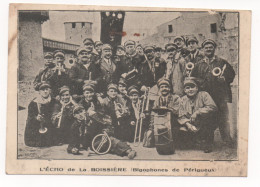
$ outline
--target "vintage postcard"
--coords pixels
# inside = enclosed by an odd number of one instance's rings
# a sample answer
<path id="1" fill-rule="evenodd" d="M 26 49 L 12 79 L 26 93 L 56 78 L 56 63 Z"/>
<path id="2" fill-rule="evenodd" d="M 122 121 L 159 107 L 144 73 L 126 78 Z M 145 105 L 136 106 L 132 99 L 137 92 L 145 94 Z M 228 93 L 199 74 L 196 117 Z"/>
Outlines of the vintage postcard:
<path id="1" fill-rule="evenodd" d="M 238 10 L 175 9 L 171 8 L 119 7 L 66 5 L 10 4 L 9 25 L 9 47 L 7 133 L 6 174 L 68 174 L 91 175 L 144 175 L 167 176 L 247 176 L 249 85 L 249 78 L 251 27 L 251 12 Z"/>

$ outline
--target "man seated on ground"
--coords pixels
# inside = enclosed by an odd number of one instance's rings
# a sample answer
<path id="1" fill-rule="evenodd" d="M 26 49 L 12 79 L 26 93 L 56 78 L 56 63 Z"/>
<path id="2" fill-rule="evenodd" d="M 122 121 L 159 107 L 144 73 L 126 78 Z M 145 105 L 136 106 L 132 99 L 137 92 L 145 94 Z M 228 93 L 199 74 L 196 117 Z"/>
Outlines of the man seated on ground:
<path id="1" fill-rule="evenodd" d="M 204 152 L 207 153 L 212 152 L 213 145 L 214 139 L 214 132 L 215 128 L 214 125 L 214 121 L 217 109 L 217 107 L 210 95 L 204 91 L 199 91 L 198 85 L 193 77 L 185 78 L 184 85 L 184 91 L 186 95 L 181 98 L 178 121 L 182 126 L 180 130 L 188 131 L 195 135 L 195 139 L 200 138 L 204 144 Z"/>
<path id="2" fill-rule="evenodd" d="M 57 145 L 60 145 L 68 143 L 68 140 L 71 126 L 74 120 L 72 112 L 76 104 L 73 100 L 70 91 L 69 87 L 65 86 L 64 86 L 60 88 L 59 92 L 60 100 L 55 103 L 52 116 L 52 123 L 54 124 L 55 130 L 55 140 L 54 140 Z"/>
<path id="3" fill-rule="evenodd" d="M 111 141 L 111 147 L 109 153 L 118 155 L 119 156 L 128 156 L 129 159 L 133 159 L 136 155 L 136 152 L 127 144 L 113 137 L 113 131 L 110 123 L 107 121 L 103 123 L 99 123 L 99 118 L 97 121 L 90 117 L 96 112 L 94 111 L 90 112 L 89 110 L 87 113 L 83 106 L 79 105 L 74 108 L 73 113 L 75 120 L 71 128 L 71 133 L 69 147 L 68 145 L 67 152 L 70 153 L 75 154 L 79 154 L 80 149 L 87 150 L 91 147 L 92 141 L 94 137 L 98 134 L 104 133 L 105 131 L 109 137 Z"/>

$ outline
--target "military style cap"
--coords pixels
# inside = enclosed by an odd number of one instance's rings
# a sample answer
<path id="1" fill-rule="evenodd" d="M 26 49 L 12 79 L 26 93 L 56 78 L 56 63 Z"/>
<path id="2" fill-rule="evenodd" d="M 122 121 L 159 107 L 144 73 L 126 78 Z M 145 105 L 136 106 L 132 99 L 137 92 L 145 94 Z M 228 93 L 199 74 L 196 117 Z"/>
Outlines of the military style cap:
<path id="1" fill-rule="evenodd" d="M 125 42 L 124 45 L 125 46 L 131 45 L 135 45 L 135 41 L 131 40 L 129 40 Z"/>
<path id="2" fill-rule="evenodd" d="M 186 42 L 186 46 L 187 44 L 188 46 L 189 42 L 193 41 L 197 43 L 198 45 L 198 41 L 196 37 L 194 36 L 190 37 L 189 37 Z"/>
<path id="3" fill-rule="evenodd" d="M 128 89 L 128 95 L 131 95 L 135 93 L 139 94 L 139 92 L 138 88 L 134 85 L 132 87 L 131 85 Z"/>
<path id="4" fill-rule="evenodd" d="M 83 110 L 84 110 L 84 107 L 81 105 L 76 105 L 73 110 L 73 114 L 77 114 Z"/>
<path id="5" fill-rule="evenodd" d="M 184 87 L 188 85 L 194 85 L 198 86 L 197 81 L 196 83 L 196 78 L 194 77 L 186 77 L 184 81 Z"/>
<path id="6" fill-rule="evenodd" d="M 118 88 L 116 84 L 112 83 L 110 83 L 107 88 L 107 90 L 113 89 L 118 90 Z"/>
<path id="7" fill-rule="evenodd" d="M 53 58 L 53 53 L 49 52 L 46 52 L 44 56 L 44 58 L 49 57 Z"/>
<path id="8" fill-rule="evenodd" d="M 120 45 L 119 46 L 118 44 L 117 49 L 121 49 L 125 51 L 125 50 L 124 46 Z"/>
<path id="9" fill-rule="evenodd" d="M 126 82 L 124 78 L 120 78 L 118 84 L 119 86 L 119 84 L 125 86 L 126 88 L 126 85 L 127 87 Z"/>
<path id="10" fill-rule="evenodd" d="M 156 51 L 161 51 L 163 49 L 161 47 L 157 46 L 155 46 L 154 49 Z"/>
<path id="11" fill-rule="evenodd" d="M 59 95 L 61 95 L 65 92 L 68 91 L 70 91 L 69 87 L 67 86 L 62 86 L 59 90 Z"/>
<path id="12" fill-rule="evenodd" d="M 139 47 L 143 48 L 141 44 L 139 44 L 135 47 Z"/>
<path id="13" fill-rule="evenodd" d="M 96 46 L 94 47 L 101 45 L 102 45 L 104 44 L 100 41 L 96 41 L 94 45 Z"/>
<path id="14" fill-rule="evenodd" d="M 95 90 L 95 88 L 97 84 L 97 82 L 93 80 L 86 80 L 85 82 L 84 80 L 83 91 L 88 90 L 94 92 Z"/>
<path id="15" fill-rule="evenodd" d="M 89 52 L 88 51 L 85 47 L 81 47 L 76 50 L 76 54 L 77 56 L 83 51 Z"/>
<path id="16" fill-rule="evenodd" d="M 165 45 L 165 49 L 166 51 L 170 49 L 176 49 L 179 47 L 175 44 L 173 43 L 169 43 Z"/>
<path id="17" fill-rule="evenodd" d="M 84 45 L 89 44 L 93 44 L 94 46 L 94 43 L 92 39 L 91 38 L 87 38 L 83 40 L 83 44 L 86 44 Z"/>
<path id="18" fill-rule="evenodd" d="M 176 36 L 174 39 L 174 43 L 175 41 L 175 40 L 180 39 L 183 41 L 185 41 L 184 37 L 182 36 Z"/>
<path id="19" fill-rule="evenodd" d="M 215 41 L 211 39 L 207 39 L 203 41 L 205 42 L 202 43 L 202 48 L 207 44 L 211 44 L 216 48 L 217 45 Z"/>
<path id="20" fill-rule="evenodd" d="M 162 85 L 164 84 L 169 86 L 170 88 L 171 83 L 170 85 L 170 80 L 163 77 L 164 78 L 159 79 L 157 83 L 158 88 Z"/>
<path id="21" fill-rule="evenodd" d="M 54 58 L 58 56 L 65 57 L 65 52 L 61 50 L 55 50 L 53 54 Z"/>
<path id="22" fill-rule="evenodd" d="M 144 48 L 144 52 L 151 51 L 151 50 L 154 51 L 154 47 L 152 46 L 147 46 Z"/>
<path id="23" fill-rule="evenodd" d="M 103 50 L 112 50 L 112 46 L 109 44 L 103 44 L 102 49 Z"/>
<path id="24" fill-rule="evenodd" d="M 41 82 L 38 88 L 40 88 L 37 90 L 42 90 L 46 88 L 51 88 L 50 84 L 48 82 L 42 81 L 44 82 Z"/>

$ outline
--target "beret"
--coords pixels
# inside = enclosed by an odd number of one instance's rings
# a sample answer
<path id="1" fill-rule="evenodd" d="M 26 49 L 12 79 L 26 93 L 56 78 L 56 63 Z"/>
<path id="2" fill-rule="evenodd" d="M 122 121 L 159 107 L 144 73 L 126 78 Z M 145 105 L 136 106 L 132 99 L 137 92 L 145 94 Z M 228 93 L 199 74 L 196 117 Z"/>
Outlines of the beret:
<path id="1" fill-rule="evenodd" d="M 46 52 L 44 56 L 45 59 L 45 57 L 49 57 L 53 58 L 53 53 L 49 52 Z"/>
<path id="2" fill-rule="evenodd" d="M 155 51 L 154 50 L 154 47 L 150 46 L 146 46 L 144 49 L 144 52 L 151 50 Z"/>
<path id="3" fill-rule="evenodd" d="M 73 114 L 76 114 L 85 109 L 84 108 L 82 105 L 76 105 L 73 110 Z"/>
<path id="4" fill-rule="evenodd" d="M 176 36 L 174 39 L 174 41 L 178 39 L 181 39 L 182 41 L 186 41 L 185 40 L 183 36 Z"/>
<path id="5" fill-rule="evenodd" d="M 41 82 L 39 86 L 39 90 L 41 90 L 45 88 L 51 88 L 50 84 L 48 82 L 42 81 L 44 82 Z"/>
<path id="6" fill-rule="evenodd" d="M 61 50 L 57 50 L 53 52 L 53 55 L 54 57 L 59 56 L 65 57 L 65 52 Z"/>
<path id="7" fill-rule="evenodd" d="M 70 91 L 69 87 L 67 86 L 62 86 L 59 90 L 59 95 L 61 95 L 65 92 L 68 91 Z"/>
<path id="8" fill-rule="evenodd" d="M 85 47 L 81 47 L 76 50 L 76 54 L 77 56 L 83 51 L 89 52 L 88 51 Z"/>
<path id="9" fill-rule="evenodd" d="M 173 43 L 169 43 L 165 45 L 165 47 L 166 51 L 173 48 L 176 49 L 179 47 L 175 44 Z"/>
<path id="10" fill-rule="evenodd" d="M 125 79 L 124 78 L 120 78 L 118 84 L 120 84 L 126 86 L 127 86 L 126 83 Z"/>
<path id="11" fill-rule="evenodd" d="M 100 41 L 96 41 L 94 45 L 96 46 L 94 47 L 101 45 L 102 45 L 104 44 Z"/>
<path id="12" fill-rule="evenodd" d="M 186 41 L 186 45 L 190 44 L 188 43 L 192 41 L 193 41 L 197 43 L 198 43 L 198 41 L 196 37 L 194 35 L 193 37 L 189 37 Z"/>
<path id="13" fill-rule="evenodd" d="M 87 38 L 83 40 L 83 44 L 94 44 L 93 40 L 91 38 Z"/>
<path id="14" fill-rule="evenodd" d="M 119 46 L 118 44 L 117 49 L 120 49 L 125 50 L 124 46 L 120 45 Z"/>
<path id="15" fill-rule="evenodd" d="M 118 90 L 118 88 L 116 84 L 112 83 L 110 83 L 107 88 L 107 90 L 113 89 Z"/>
<path id="16" fill-rule="evenodd" d="M 198 86 L 196 80 L 196 78 L 194 77 L 187 77 L 186 79 L 185 77 L 184 83 L 184 87 L 187 85 L 193 84 L 197 86 Z"/>

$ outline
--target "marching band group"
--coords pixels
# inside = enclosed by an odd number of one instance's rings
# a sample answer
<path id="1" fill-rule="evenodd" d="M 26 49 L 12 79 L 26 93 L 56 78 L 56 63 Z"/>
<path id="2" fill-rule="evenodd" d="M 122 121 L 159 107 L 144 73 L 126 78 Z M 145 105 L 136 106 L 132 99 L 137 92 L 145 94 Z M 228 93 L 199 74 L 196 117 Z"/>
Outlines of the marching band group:
<path id="1" fill-rule="evenodd" d="M 235 73 L 231 65 L 225 60 L 215 55 L 217 43 L 209 38 L 200 45 L 196 37 L 185 38 L 176 36 L 173 43 L 165 44 L 165 58 L 163 58 L 163 51 L 160 47 L 136 45 L 133 40 L 125 41 L 124 46 L 120 45 L 114 50 L 109 44 L 104 44 L 100 41 L 94 42 L 91 38 L 86 38 L 81 46 L 76 52 L 77 57 L 73 65 L 69 70 L 65 65 L 65 53 L 61 50 L 57 50 L 52 53 L 48 52 L 44 55 L 45 67 L 39 72 L 34 81 L 35 90 L 39 92 L 39 96 L 32 100 L 28 107 L 28 115 L 24 137 L 26 146 L 41 147 L 68 144 L 67 153 L 79 154 L 81 150 L 95 149 L 96 153 L 107 152 L 132 159 L 136 156 L 136 152 L 129 146 L 128 142 L 139 143 L 143 141 L 143 147 L 154 147 L 154 141 L 153 132 L 156 121 L 152 114 L 152 110 L 158 108 L 167 108 L 171 113 L 171 130 L 174 146 L 181 146 L 187 142 L 194 144 L 200 144 L 204 152 L 209 154 L 213 149 L 215 128 L 219 128 L 222 140 L 230 146 L 233 142 L 230 133 L 230 126 L 228 120 L 228 110 L 227 103 L 232 101 L 231 84 L 235 78 Z M 101 143 L 109 147 L 106 152 Z M 96 141 L 101 133 L 101 140 Z"/>

